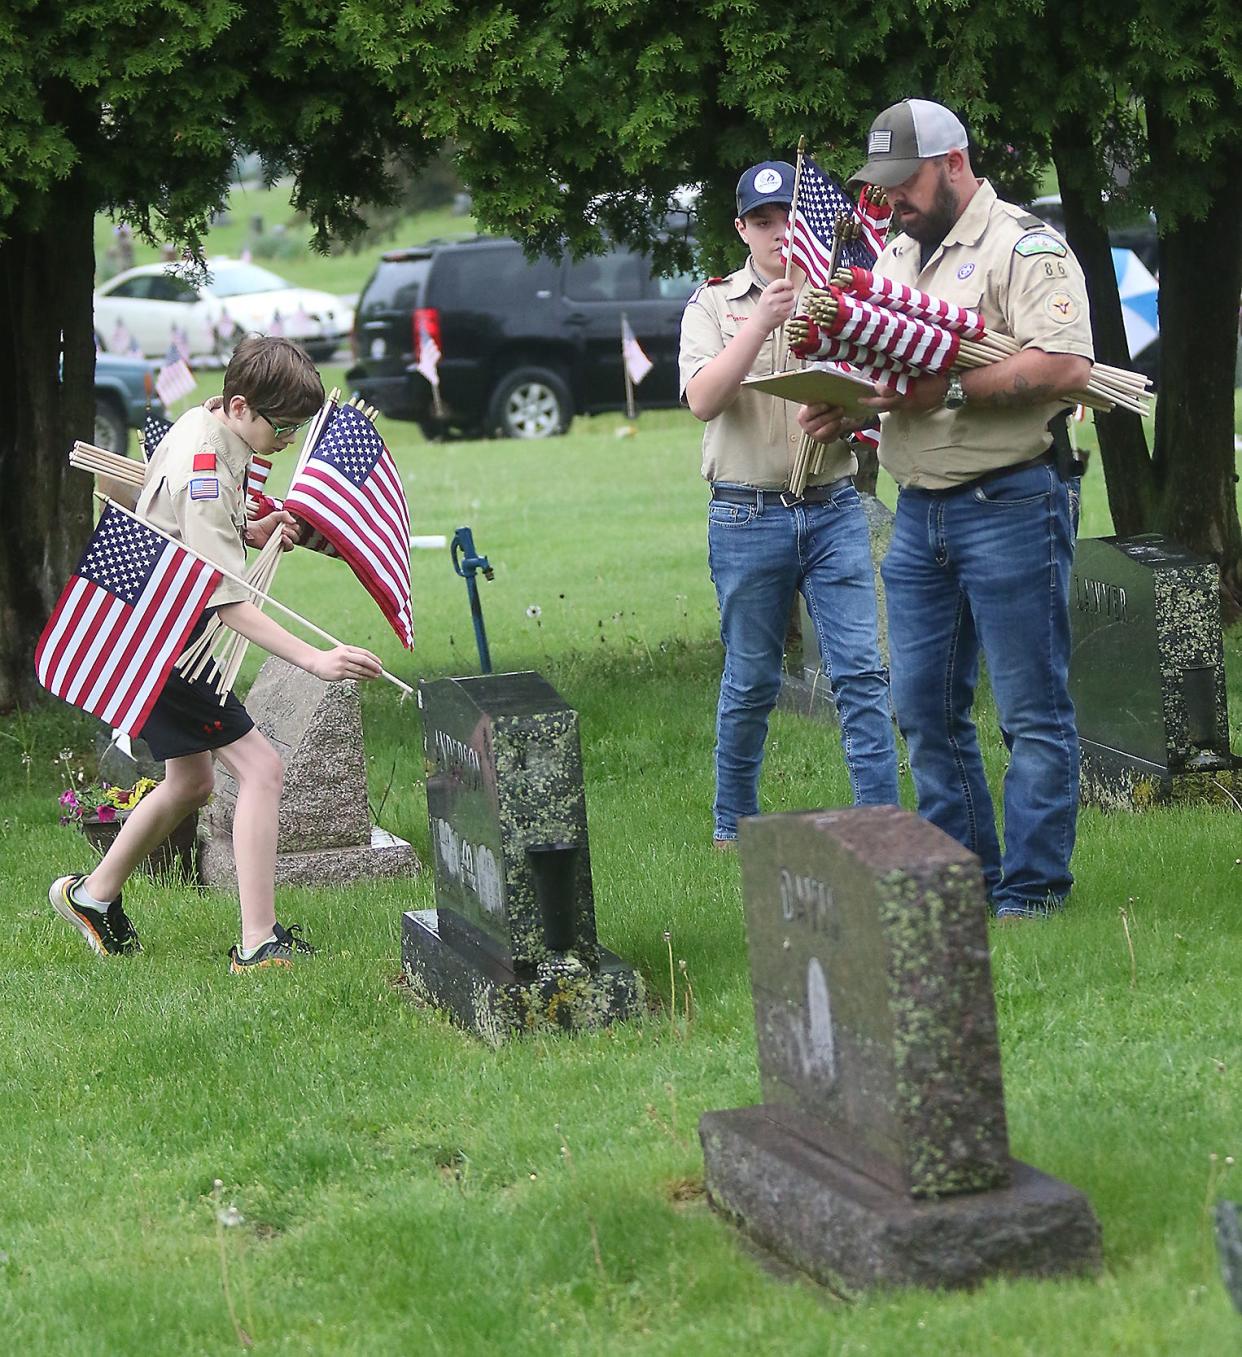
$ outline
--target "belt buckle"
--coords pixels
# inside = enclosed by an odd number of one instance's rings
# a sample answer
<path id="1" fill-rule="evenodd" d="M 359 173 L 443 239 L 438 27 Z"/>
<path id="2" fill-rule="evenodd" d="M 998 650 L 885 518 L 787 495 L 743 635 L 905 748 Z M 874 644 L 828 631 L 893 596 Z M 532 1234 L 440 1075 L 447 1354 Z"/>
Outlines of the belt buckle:
<path id="1" fill-rule="evenodd" d="M 793 494 L 792 491 L 780 491 L 780 502 L 782 506 L 788 509 L 799 506 L 805 502 L 803 496 Z"/>

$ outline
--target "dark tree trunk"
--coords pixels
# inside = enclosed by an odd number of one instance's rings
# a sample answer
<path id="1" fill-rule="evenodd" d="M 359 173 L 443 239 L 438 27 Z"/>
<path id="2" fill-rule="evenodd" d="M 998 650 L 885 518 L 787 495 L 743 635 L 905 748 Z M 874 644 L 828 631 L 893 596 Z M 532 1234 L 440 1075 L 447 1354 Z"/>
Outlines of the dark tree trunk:
<path id="1" fill-rule="evenodd" d="M 1092 172 L 1092 147 L 1080 128 L 1057 125 L 1052 134 L 1052 151 L 1060 185 L 1068 240 L 1086 275 L 1096 361 L 1112 367 L 1129 368 L 1130 359 L 1107 228 L 1102 220 L 1099 192 L 1085 187 Z M 1118 535 L 1132 535 L 1150 529 L 1157 497 L 1154 474 L 1141 417 L 1118 408 L 1110 412 L 1093 412 L 1111 515 Z"/>
<path id="2" fill-rule="evenodd" d="M 1237 168 L 1242 152 L 1242 138 L 1236 137 L 1201 168 L 1213 207 L 1203 220 L 1183 219 L 1161 239 L 1160 314 L 1161 336 L 1161 381 L 1156 423 L 1154 470 L 1159 496 L 1152 528 L 1215 560 L 1220 565 L 1223 600 L 1232 616 L 1242 607 L 1242 536 L 1237 507 L 1234 438 L 1234 388 L 1239 296 L 1242 285 L 1242 179 Z M 1148 99 L 1148 132 L 1154 176 L 1179 168 L 1171 129 L 1157 102 Z"/>
<path id="3" fill-rule="evenodd" d="M 0 493 L 0 712 L 32 698 L 38 691 L 32 663 L 36 640 L 88 537 L 91 519 L 91 479 L 68 468 L 67 454 L 74 438 L 90 439 L 93 428 L 93 195 L 73 176 L 45 200 L 39 229 L 15 230 L 0 244 Z M 64 381 L 59 374 L 63 331 Z"/>

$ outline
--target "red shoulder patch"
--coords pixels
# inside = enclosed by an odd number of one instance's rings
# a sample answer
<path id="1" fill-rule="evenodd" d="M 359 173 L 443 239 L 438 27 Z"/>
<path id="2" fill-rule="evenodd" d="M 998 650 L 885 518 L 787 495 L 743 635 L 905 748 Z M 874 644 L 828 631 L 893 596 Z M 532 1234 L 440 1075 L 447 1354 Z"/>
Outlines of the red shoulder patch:
<path id="1" fill-rule="evenodd" d="M 717 285 L 725 282 L 727 278 L 720 276 L 722 277 L 711 277 L 706 280 L 705 285 L 711 286 L 712 285 Z"/>
<path id="2" fill-rule="evenodd" d="M 214 471 L 216 467 L 216 454 L 212 451 L 198 451 L 193 457 L 192 470 L 196 472 L 205 471 Z"/>

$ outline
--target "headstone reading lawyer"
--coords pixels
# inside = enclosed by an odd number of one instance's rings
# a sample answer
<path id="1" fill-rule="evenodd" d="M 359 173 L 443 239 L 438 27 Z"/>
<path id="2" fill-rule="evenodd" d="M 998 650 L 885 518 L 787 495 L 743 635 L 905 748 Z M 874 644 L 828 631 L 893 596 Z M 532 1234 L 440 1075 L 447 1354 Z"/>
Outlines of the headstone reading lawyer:
<path id="1" fill-rule="evenodd" d="M 361 879 L 405 876 L 417 874 L 420 865 L 410 843 L 371 824 L 360 702 L 354 682 L 328 683 L 274 656 L 265 661 L 246 698 L 247 711 L 280 753 L 285 769 L 279 816 L 276 883 L 294 885 L 342 885 Z M 236 877 L 231 835 L 237 795 L 236 781 L 217 760 L 213 799 L 200 814 L 200 874 L 208 885 L 230 885 Z"/>
<path id="2" fill-rule="evenodd" d="M 403 967 L 413 992 L 486 1040 L 497 1043 L 516 1033 L 542 1029 L 597 1028 L 635 1012 L 643 1002 L 640 977 L 597 940 L 577 714 L 537 672 L 433 680 L 420 683 L 430 831 L 434 854 L 436 909 L 406 912 L 403 919 Z"/>
<path id="3" fill-rule="evenodd" d="M 963 1287 L 998 1273 L 1046 1275 L 1094 1268 L 1099 1258 L 1099 1227 L 1083 1194 L 1009 1157 L 981 869 L 975 857 L 931 824 L 896 806 L 749 817 L 740 826 L 741 865 L 763 1102 L 760 1106 L 705 1113 L 700 1123 L 709 1200 L 760 1245 L 844 1295 L 875 1286 Z"/>
<path id="4" fill-rule="evenodd" d="M 836 721 L 837 715 L 830 680 L 823 668 L 816 629 L 803 597 L 799 592 L 794 603 L 798 625 L 788 640 L 778 702 L 779 709 L 801 715 Z M 894 515 L 880 500 L 869 494 L 859 493 L 868 524 L 877 598 L 879 645 L 884 665 L 889 663 L 885 591 L 880 573 L 880 565 L 891 543 Z"/>
<path id="5" fill-rule="evenodd" d="M 1242 790 L 1242 764 L 1230 751 L 1218 569 L 1213 562 L 1157 535 L 1079 540 L 1072 574 L 1070 691 L 1076 708 L 1081 752 L 1081 801 L 1111 808 L 1138 808 L 1162 801 L 1216 801 L 1229 805 Z"/>

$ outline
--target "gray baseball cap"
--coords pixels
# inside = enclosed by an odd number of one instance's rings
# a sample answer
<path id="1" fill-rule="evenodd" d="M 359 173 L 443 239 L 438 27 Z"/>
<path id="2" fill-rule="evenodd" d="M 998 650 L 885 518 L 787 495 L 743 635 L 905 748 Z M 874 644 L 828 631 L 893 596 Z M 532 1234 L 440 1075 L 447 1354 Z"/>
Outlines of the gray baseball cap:
<path id="1" fill-rule="evenodd" d="M 949 109 L 937 103 L 921 99 L 907 99 L 886 109 L 872 122 L 867 141 L 867 162 L 848 180 L 850 184 L 871 183 L 884 187 L 892 187 L 903 182 L 918 170 L 920 161 L 945 154 L 951 150 L 968 148 L 968 138 L 963 124 Z"/>

